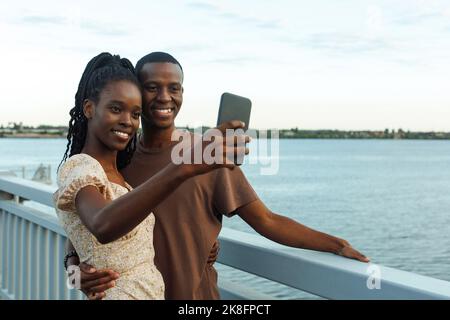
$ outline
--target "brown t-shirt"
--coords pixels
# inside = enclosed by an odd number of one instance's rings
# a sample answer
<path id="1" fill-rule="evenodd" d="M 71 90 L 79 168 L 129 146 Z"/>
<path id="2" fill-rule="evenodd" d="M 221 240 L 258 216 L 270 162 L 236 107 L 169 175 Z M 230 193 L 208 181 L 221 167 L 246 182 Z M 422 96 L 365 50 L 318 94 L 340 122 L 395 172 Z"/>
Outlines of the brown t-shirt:
<path id="1" fill-rule="evenodd" d="M 220 299 L 217 284 L 217 272 L 212 265 L 207 264 L 208 257 L 221 229 L 222 215 L 232 216 L 236 209 L 258 199 L 257 195 L 246 179 L 239 167 L 232 169 L 222 168 L 189 179 L 181 185 L 159 205 L 153 210 L 156 220 L 154 231 L 155 263 L 164 278 L 166 299 Z M 171 147 L 163 149 L 146 149 L 139 143 L 131 162 L 122 172 L 126 180 L 131 186 L 136 187 L 165 167 L 171 160 Z"/>

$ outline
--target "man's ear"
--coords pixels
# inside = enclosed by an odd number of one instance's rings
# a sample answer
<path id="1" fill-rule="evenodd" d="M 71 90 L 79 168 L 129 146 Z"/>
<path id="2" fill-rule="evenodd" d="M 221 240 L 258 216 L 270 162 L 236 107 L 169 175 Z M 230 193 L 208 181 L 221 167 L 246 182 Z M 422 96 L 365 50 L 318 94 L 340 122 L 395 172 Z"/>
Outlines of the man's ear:
<path id="1" fill-rule="evenodd" d="M 94 103 L 90 100 L 89 99 L 85 99 L 83 103 L 83 112 L 87 119 L 92 119 L 93 115 L 94 115 L 95 109 Z"/>

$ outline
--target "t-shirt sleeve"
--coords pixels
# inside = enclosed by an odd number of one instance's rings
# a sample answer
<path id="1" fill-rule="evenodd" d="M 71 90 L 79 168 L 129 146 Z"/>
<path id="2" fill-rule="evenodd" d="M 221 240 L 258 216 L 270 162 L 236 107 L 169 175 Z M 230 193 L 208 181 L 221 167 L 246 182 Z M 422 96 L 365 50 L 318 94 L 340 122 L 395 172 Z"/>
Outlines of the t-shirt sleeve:
<path id="1" fill-rule="evenodd" d="M 90 185 L 97 187 L 100 193 L 105 194 L 106 190 L 107 180 L 106 174 L 100 164 L 93 158 L 87 155 L 79 154 L 69 158 L 61 167 L 58 172 L 57 179 L 58 189 L 53 196 L 56 208 L 60 210 L 72 212 L 76 211 L 75 206 L 75 200 L 78 192 L 83 188 Z"/>
<path id="2" fill-rule="evenodd" d="M 214 205 L 219 214 L 221 214 L 230 217 L 234 215 L 236 210 L 237 209 L 254 201 L 259 199 L 256 193 L 239 167 L 236 167 L 232 170 L 225 168 L 217 169 L 217 173 L 214 188 Z"/>

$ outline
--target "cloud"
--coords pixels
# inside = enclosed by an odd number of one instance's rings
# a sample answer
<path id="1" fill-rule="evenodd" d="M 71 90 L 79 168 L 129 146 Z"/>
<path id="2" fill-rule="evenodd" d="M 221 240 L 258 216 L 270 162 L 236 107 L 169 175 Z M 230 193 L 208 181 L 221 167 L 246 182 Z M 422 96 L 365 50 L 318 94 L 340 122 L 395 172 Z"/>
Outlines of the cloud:
<path id="1" fill-rule="evenodd" d="M 244 25 L 267 29 L 276 29 L 280 28 L 279 21 L 277 20 L 266 20 L 243 16 L 238 14 L 228 12 L 224 12 L 222 13 L 218 13 L 217 16 L 233 24 L 235 24 L 240 26 Z"/>
<path id="2" fill-rule="evenodd" d="M 438 11 L 434 12 L 422 13 L 405 15 L 398 18 L 392 20 L 393 23 L 405 26 L 413 25 L 423 23 L 432 20 L 436 19 L 445 18 L 445 15 L 441 12 L 436 12 Z"/>
<path id="3" fill-rule="evenodd" d="M 67 24 L 67 20 L 65 17 L 57 16 L 45 16 L 29 15 L 31 16 L 26 16 L 22 18 L 22 22 L 26 23 L 27 24 L 45 24 L 62 25 Z"/>
<path id="4" fill-rule="evenodd" d="M 209 60 L 208 61 L 209 63 L 213 63 L 229 65 L 242 65 L 244 64 L 256 62 L 258 59 L 254 57 L 231 57 L 227 58 L 217 58 Z"/>
<path id="5" fill-rule="evenodd" d="M 193 8 L 193 9 L 197 9 L 211 11 L 218 11 L 219 9 L 215 6 L 211 4 L 203 2 L 190 2 L 192 3 L 188 3 L 187 6 Z"/>
<path id="6" fill-rule="evenodd" d="M 267 57 L 259 55 L 260 56 L 229 56 L 210 59 L 206 61 L 207 63 L 218 64 L 223 64 L 227 66 L 233 65 L 235 66 L 239 66 L 251 64 L 263 64 L 267 65 L 272 64 L 276 64 L 280 65 L 291 64 L 285 60 L 281 59 L 277 59 L 273 57 Z"/>
<path id="7" fill-rule="evenodd" d="M 300 40 L 294 40 L 293 42 L 300 47 L 323 51 L 330 53 L 339 54 L 360 53 L 377 51 L 392 48 L 393 46 L 385 40 L 379 38 L 365 37 L 353 34 L 333 33 L 314 33 Z"/>
<path id="8" fill-rule="evenodd" d="M 227 22 L 241 26 L 243 25 L 252 26 L 257 28 L 268 29 L 276 29 L 280 28 L 279 20 L 269 19 L 260 19 L 222 10 L 221 8 L 205 2 L 192 2 L 187 5 L 193 9 L 198 9 L 207 11 L 211 14 L 213 14 L 217 17 L 227 21 Z"/>
<path id="9" fill-rule="evenodd" d="M 83 29 L 102 35 L 109 36 L 125 36 L 129 34 L 125 29 L 123 29 L 116 27 L 111 27 L 111 24 L 104 24 L 88 20 L 87 20 L 80 22 L 80 27 Z"/>
<path id="10" fill-rule="evenodd" d="M 214 47 L 204 44 L 198 44 L 192 43 L 194 44 L 183 44 L 170 46 L 163 49 L 170 52 L 175 51 L 179 51 L 187 53 L 194 52 L 205 51 L 210 49 Z"/>
<path id="11" fill-rule="evenodd" d="M 128 35 L 128 32 L 123 29 L 116 27 L 112 27 L 113 24 L 109 23 L 103 23 L 96 21 L 83 18 L 84 19 L 72 19 L 65 16 L 56 16 L 34 15 L 29 15 L 22 18 L 21 22 L 26 24 L 39 25 L 47 24 L 50 25 L 56 25 L 62 27 L 78 27 L 83 31 L 93 32 L 100 35 L 109 36 L 123 36 Z"/>
<path id="12" fill-rule="evenodd" d="M 274 21 L 268 21 L 257 24 L 257 27 L 265 29 L 279 29 L 280 27 L 279 21 L 272 20 Z"/>

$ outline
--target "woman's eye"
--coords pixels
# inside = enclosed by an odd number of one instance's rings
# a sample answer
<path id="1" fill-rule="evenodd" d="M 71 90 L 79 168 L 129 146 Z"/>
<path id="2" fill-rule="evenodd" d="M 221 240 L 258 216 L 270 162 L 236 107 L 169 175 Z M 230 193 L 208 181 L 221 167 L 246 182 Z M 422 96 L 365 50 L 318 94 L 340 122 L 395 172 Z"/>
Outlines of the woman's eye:
<path id="1" fill-rule="evenodd" d="M 133 117 L 137 119 L 138 118 L 141 116 L 141 112 L 134 112 L 133 115 Z"/>
<path id="2" fill-rule="evenodd" d="M 113 113 L 119 113 L 120 112 L 120 108 L 117 106 L 111 106 L 111 108 L 110 108 Z"/>

